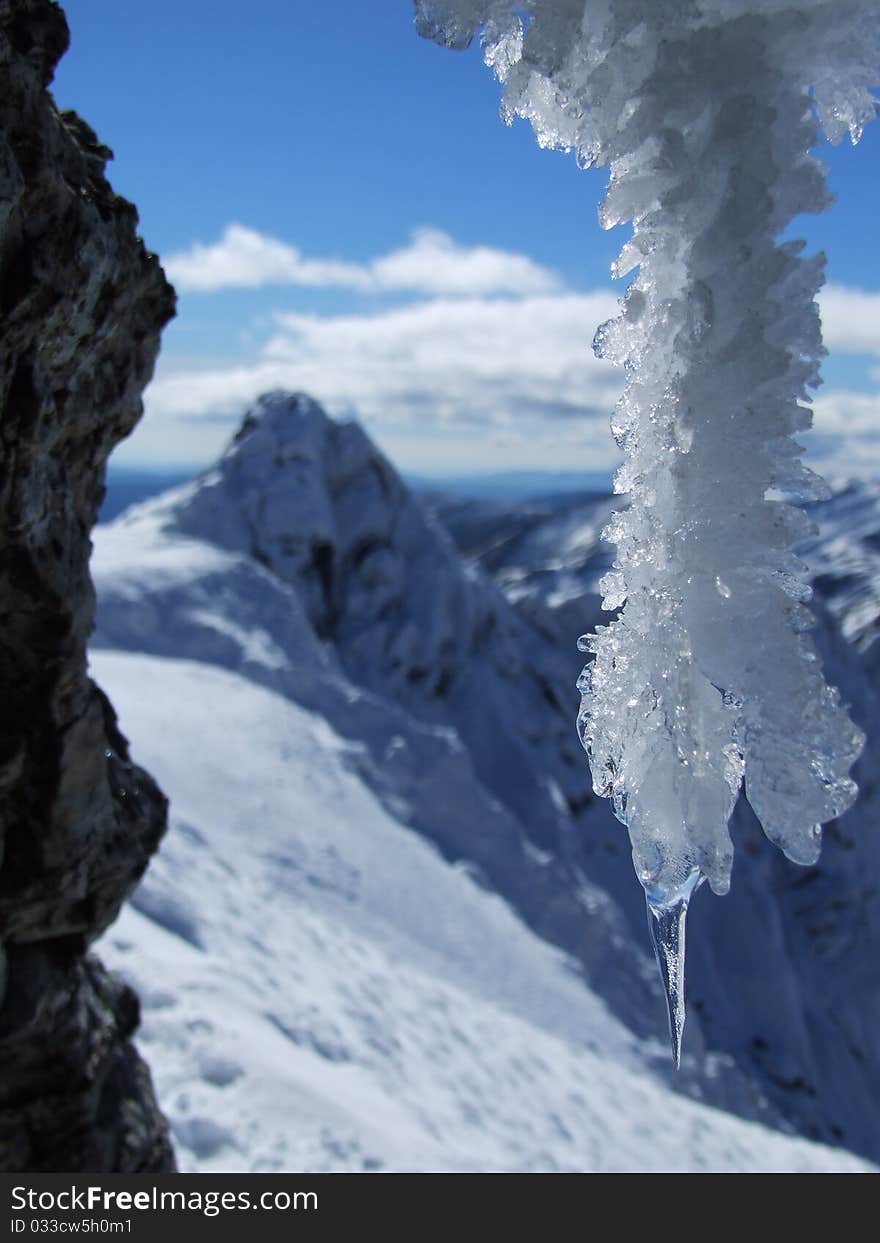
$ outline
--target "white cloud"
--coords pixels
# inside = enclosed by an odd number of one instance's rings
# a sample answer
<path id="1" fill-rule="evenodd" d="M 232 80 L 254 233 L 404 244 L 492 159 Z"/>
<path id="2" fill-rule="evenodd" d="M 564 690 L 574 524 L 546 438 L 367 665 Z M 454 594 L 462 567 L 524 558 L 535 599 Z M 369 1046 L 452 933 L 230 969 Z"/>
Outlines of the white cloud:
<path id="1" fill-rule="evenodd" d="M 535 295 L 548 293 L 560 287 L 559 277 L 526 256 L 486 246 L 462 247 L 438 229 L 415 230 L 408 245 L 363 265 L 335 259 L 308 259 L 294 246 L 238 224 L 230 224 L 215 244 L 195 243 L 188 251 L 171 254 L 162 261 L 168 276 L 181 292 L 208 292 L 225 288 L 276 285 L 337 287 L 366 292 L 413 292 L 435 296 Z"/>
<path id="2" fill-rule="evenodd" d="M 591 354 L 590 341 L 595 325 L 616 311 L 617 301 L 612 293 L 599 292 L 518 299 L 439 299 L 369 315 L 326 316 L 282 313 L 276 317 L 277 329 L 253 364 L 169 374 L 160 373 L 148 391 L 148 408 L 156 415 L 193 417 L 235 412 L 267 388 L 284 387 L 307 390 L 338 414 L 356 409 L 365 419 L 408 423 L 429 421 L 504 424 L 522 415 L 609 417 L 621 379 Z"/>
<path id="3" fill-rule="evenodd" d="M 822 323 L 824 343 L 828 349 L 844 353 L 880 353 L 880 293 L 830 284 L 820 292 L 818 299 Z"/>
<path id="4" fill-rule="evenodd" d="M 231 224 L 226 228 L 220 241 L 211 245 L 196 243 L 187 251 L 172 254 L 163 259 L 163 266 L 169 278 L 181 291 L 211 291 L 228 287 L 255 287 L 271 284 L 288 284 L 314 287 L 332 285 L 360 288 L 364 286 L 366 275 L 362 266 L 337 260 L 306 260 L 297 248 L 237 224 Z"/>
<path id="5" fill-rule="evenodd" d="M 839 389 L 823 393 L 813 400 L 813 428 L 798 439 L 806 446 L 808 464 L 830 480 L 857 477 L 876 477 L 880 470 L 880 394 Z"/>
<path id="6" fill-rule="evenodd" d="M 486 246 L 462 247 L 442 232 L 434 229 L 420 229 L 413 234 L 409 245 L 371 262 L 369 269 L 376 288 L 383 291 L 402 290 L 445 296 L 532 295 L 548 293 L 561 287 L 558 277 L 526 256 Z"/>
<path id="7" fill-rule="evenodd" d="M 589 344 L 596 325 L 617 312 L 617 298 L 609 291 L 512 299 L 437 299 L 368 315 L 276 315 L 274 332 L 251 363 L 171 371 L 163 360 L 146 396 L 147 416 L 123 456 L 132 461 L 206 460 L 229 435 L 229 423 L 262 392 L 279 387 L 309 392 L 336 416 L 358 415 L 392 452 L 389 437 L 405 438 L 415 462 L 419 439 L 452 442 L 457 437 L 472 466 L 492 466 L 472 459 L 501 434 L 511 446 L 521 437 L 520 459 L 529 462 L 529 437 L 538 456 L 553 443 L 583 445 L 579 459 L 592 467 L 614 462 L 617 456 L 609 430 L 609 418 L 621 387 L 621 374 L 594 357 Z M 558 460 L 567 461 L 569 450 L 559 449 Z"/>
<path id="8" fill-rule="evenodd" d="M 880 438 L 880 393 L 871 393 L 842 390 L 834 390 L 816 397 L 813 402 L 814 419 L 813 428 L 816 433 L 823 436 L 872 436 Z"/>

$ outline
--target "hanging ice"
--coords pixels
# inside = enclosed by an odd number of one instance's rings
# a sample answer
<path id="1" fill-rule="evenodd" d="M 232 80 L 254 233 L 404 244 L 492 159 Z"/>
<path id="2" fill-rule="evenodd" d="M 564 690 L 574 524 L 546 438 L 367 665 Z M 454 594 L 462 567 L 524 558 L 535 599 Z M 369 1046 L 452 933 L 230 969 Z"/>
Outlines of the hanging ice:
<path id="1" fill-rule="evenodd" d="M 804 401 L 817 381 L 822 345 L 815 294 L 823 279 L 823 257 L 802 257 L 800 243 L 775 241 L 796 213 L 823 210 L 828 201 L 822 165 L 808 154 L 820 128 L 833 143 L 848 132 L 855 142 L 876 108 L 868 88 L 880 79 L 879 0 L 415 0 L 419 32 L 452 47 L 465 47 L 481 27 L 486 59 L 504 84 L 502 116 L 529 118 L 541 145 L 574 149 L 581 164 L 610 165 L 610 185 L 599 215 L 604 228 L 631 219 L 634 230 L 612 271 L 617 277 L 639 268 L 615 319 L 599 327 L 593 348 L 625 369 L 628 382 L 611 427 L 626 458 L 615 487 L 632 498 L 605 533 L 617 545 L 616 567 L 603 582 L 606 609 L 623 612 L 587 642 L 594 658 L 581 675 L 579 728 L 598 794 L 608 796 L 631 838 L 635 867 L 646 894 L 667 993 L 674 1047 L 682 1035 L 684 919 L 691 891 L 704 877 L 717 894 L 728 890 L 733 853 L 727 823 L 742 785 L 768 837 L 798 864 L 816 862 L 823 823 L 844 812 L 857 793 L 849 772 L 864 743 L 816 661 L 801 566 L 791 547 L 811 526 L 795 502 L 822 494 L 823 483 L 801 464 L 795 436 L 811 424 Z"/>

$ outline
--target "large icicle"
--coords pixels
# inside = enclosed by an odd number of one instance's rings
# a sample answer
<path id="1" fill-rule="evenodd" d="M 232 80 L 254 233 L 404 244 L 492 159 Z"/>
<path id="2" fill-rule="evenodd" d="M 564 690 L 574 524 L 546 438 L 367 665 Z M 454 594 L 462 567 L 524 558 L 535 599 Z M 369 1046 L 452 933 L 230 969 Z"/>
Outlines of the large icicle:
<path id="1" fill-rule="evenodd" d="M 690 898 L 701 880 L 700 873 L 695 870 L 675 896 L 668 896 L 656 905 L 647 894 L 648 925 L 667 1000 L 669 1027 L 673 1058 L 676 1069 L 680 1067 L 682 1040 L 685 1018 L 684 971 L 685 957 L 686 919 Z"/>
<path id="2" fill-rule="evenodd" d="M 502 115 L 528 117 L 541 145 L 573 148 L 582 164 L 610 165 L 610 184 L 599 216 L 605 228 L 631 219 L 634 229 L 613 270 L 617 277 L 639 268 L 617 318 L 599 327 L 593 348 L 625 369 L 628 383 L 611 425 L 626 458 L 615 484 L 631 501 L 605 533 L 618 547 L 615 568 L 603 582 L 606 609 L 622 613 L 587 642 L 594 658 L 581 675 L 579 728 L 599 795 L 608 796 L 630 835 L 636 872 L 645 889 L 668 994 L 674 1047 L 683 1021 L 684 914 L 693 885 L 704 877 L 717 894 L 728 889 L 733 855 L 727 824 L 742 784 L 767 835 L 794 861 L 810 865 L 819 854 L 822 824 L 845 811 L 857 793 L 848 773 L 864 742 L 819 668 L 799 562 L 791 547 L 811 526 L 796 502 L 822 494 L 822 482 L 801 464 L 795 436 L 809 426 L 808 389 L 817 383 L 822 336 L 814 296 L 823 279 L 822 257 L 801 257 L 801 244 L 776 240 L 797 212 L 823 210 L 828 201 L 822 166 L 808 154 L 820 127 L 831 141 L 858 136 L 876 109 L 868 87 L 880 79 L 877 0 L 415 0 L 420 33 L 460 48 L 482 27 L 486 58 L 504 84 Z"/>

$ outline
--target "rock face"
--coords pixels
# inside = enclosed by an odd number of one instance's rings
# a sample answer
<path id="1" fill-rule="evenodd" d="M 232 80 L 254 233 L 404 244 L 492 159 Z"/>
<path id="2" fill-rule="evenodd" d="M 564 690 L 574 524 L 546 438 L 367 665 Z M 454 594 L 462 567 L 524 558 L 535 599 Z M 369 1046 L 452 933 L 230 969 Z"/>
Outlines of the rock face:
<path id="1" fill-rule="evenodd" d="M 173 1156 L 146 1069 L 129 1040 L 138 1020 L 138 1000 L 86 954 L 90 943 L 111 923 L 159 842 L 166 823 L 166 801 L 150 777 L 132 763 L 108 700 L 86 675 L 86 642 L 93 623 L 94 595 L 89 574 L 90 534 L 102 496 L 105 461 L 113 446 L 131 431 L 141 414 L 141 393 L 152 372 L 162 327 L 174 312 L 174 293 L 136 235 L 137 212 L 113 193 L 102 172 L 110 153 L 78 116 L 58 113 L 46 88 L 69 39 L 64 15 L 50 0 L 0 0 L 0 683 L 3 693 L 0 711 L 0 942 L 4 967 L 0 999 L 0 1170 L 158 1171 L 173 1168 Z"/>

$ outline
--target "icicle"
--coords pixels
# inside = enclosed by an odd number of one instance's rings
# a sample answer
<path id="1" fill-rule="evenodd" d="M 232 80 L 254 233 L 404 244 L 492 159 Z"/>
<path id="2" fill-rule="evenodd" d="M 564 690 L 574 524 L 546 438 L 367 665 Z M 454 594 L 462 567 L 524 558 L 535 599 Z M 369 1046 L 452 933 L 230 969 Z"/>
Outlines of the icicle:
<path id="1" fill-rule="evenodd" d="M 652 902 L 650 892 L 646 891 L 646 902 L 649 928 L 665 992 L 673 1060 L 676 1070 L 680 1068 L 683 1031 L 686 1017 L 685 1002 L 685 976 L 686 920 L 690 899 L 703 878 L 695 871 L 677 897 L 672 900 Z"/>
<path id="2" fill-rule="evenodd" d="M 636 870 L 649 896 L 652 929 L 669 1002 L 673 1048 L 677 1059 L 684 1016 L 684 920 L 690 893 L 682 877 L 705 877 L 716 894 L 727 892 L 734 855 L 727 824 L 742 789 L 768 836 L 794 862 L 810 865 L 819 857 L 820 826 L 844 813 L 858 794 L 849 772 L 865 741 L 826 682 L 808 631 L 812 621 L 794 547 L 811 525 L 793 502 L 812 496 L 816 481 L 800 464 L 797 436 L 810 425 L 809 392 L 819 381 L 821 329 L 815 296 L 824 278 L 822 257 L 803 257 L 799 243 L 778 241 L 798 213 L 823 211 L 829 201 L 822 166 L 810 153 L 820 128 L 835 143 L 848 131 L 854 142 L 877 109 L 869 88 L 880 79 L 879 0 L 445 0 L 415 0 L 417 26 L 424 35 L 461 48 L 481 29 L 486 59 L 504 85 L 502 116 L 529 118 L 541 146 L 573 149 L 580 164 L 611 168 L 599 222 L 606 228 L 631 220 L 634 228 L 613 273 L 639 268 L 616 317 L 597 329 L 594 351 L 625 370 L 627 385 L 612 420 L 612 433 L 627 459 L 615 482 L 631 501 L 603 533 L 617 546 L 615 566 L 601 581 L 605 608 L 621 614 L 578 645 L 593 655 L 580 677 L 579 735 L 591 763 L 595 793 L 608 798 L 630 836 Z"/>

